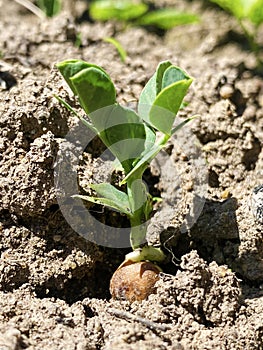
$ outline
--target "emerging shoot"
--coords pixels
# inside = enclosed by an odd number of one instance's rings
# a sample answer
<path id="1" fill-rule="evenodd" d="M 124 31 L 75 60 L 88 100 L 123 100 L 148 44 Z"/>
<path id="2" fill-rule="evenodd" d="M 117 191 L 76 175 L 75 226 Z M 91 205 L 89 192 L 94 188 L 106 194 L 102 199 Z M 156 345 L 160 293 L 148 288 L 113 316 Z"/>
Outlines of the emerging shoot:
<path id="1" fill-rule="evenodd" d="M 140 300 L 152 292 L 155 281 L 160 270 L 153 262 L 162 262 L 166 257 L 161 249 L 153 246 L 149 246 L 146 241 L 147 225 L 151 217 L 153 208 L 151 196 L 142 179 L 144 172 L 153 158 L 157 155 L 174 133 L 193 118 L 188 118 L 174 128 L 175 117 L 192 82 L 192 78 L 180 68 L 167 61 L 162 62 L 158 65 L 157 70 L 141 92 L 138 104 L 138 112 L 122 106 L 116 102 L 116 91 L 113 83 L 108 74 L 99 66 L 79 60 L 69 60 L 56 64 L 59 70 L 73 92 L 78 98 L 81 105 L 89 119 L 80 118 L 84 125 L 97 134 L 106 146 L 116 158 L 124 173 L 124 177 L 121 184 L 126 186 L 126 191 L 121 191 L 109 183 L 94 184 L 90 186 L 99 196 L 77 195 L 73 197 L 105 206 L 123 213 L 129 218 L 131 227 L 130 241 L 133 252 L 127 255 L 125 261 L 116 272 L 118 276 L 114 275 L 111 284 L 112 296 L 134 300 L 136 294 Z M 119 271 L 125 267 L 125 271 L 130 270 L 133 263 L 136 270 L 140 264 L 139 271 L 151 268 L 150 279 L 150 293 L 145 292 L 144 285 L 134 293 L 129 290 L 129 294 L 125 295 L 123 287 L 115 287 L 113 281 L 120 281 Z M 66 107 L 72 111 L 72 108 L 62 101 Z"/>

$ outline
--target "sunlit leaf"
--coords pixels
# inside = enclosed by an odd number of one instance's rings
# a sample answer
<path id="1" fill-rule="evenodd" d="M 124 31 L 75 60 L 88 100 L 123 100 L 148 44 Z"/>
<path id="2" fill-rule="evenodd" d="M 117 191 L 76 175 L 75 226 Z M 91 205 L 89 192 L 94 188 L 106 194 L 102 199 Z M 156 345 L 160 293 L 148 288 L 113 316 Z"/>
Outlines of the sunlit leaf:
<path id="1" fill-rule="evenodd" d="M 132 19 L 137 18 L 143 14 L 148 10 L 148 6 L 141 2 L 130 0 L 118 0 L 114 1 L 110 0 L 98 0 L 91 3 L 89 12 L 91 17 L 96 20 L 106 21 L 112 19 L 127 21 Z"/>
<path id="2" fill-rule="evenodd" d="M 248 19 L 253 23 L 257 25 L 258 27 L 263 21 L 263 1 L 261 0 L 234 0 L 236 1 L 230 0 L 209 0 L 217 4 L 225 10 L 226 10 L 233 14 L 236 18 L 241 19 L 247 18 Z"/>
<path id="3" fill-rule="evenodd" d="M 130 171 L 133 166 L 133 162 L 138 158 L 140 158 L 142 153 L 148 148 L 151 147 L 155 140 L 155 134 L 141 119 L 136 113 L 136 112 L 128 108 L 123 107 L 117 104 L 96 111 L 89 115 L 93 125 L 98 131 L 100 137 L 108 148 L 118 159 L 121 163 L 126 173 Z"/>
<path id="4" fill-rule="evenodd" d="M 118 211 L 127 215 L 128 216 L 130 216 L 132 214 L 130 208 L 123 205 L 123 203 L 119 202 L 118 203 L 111 200 L 107 198 L 100 198 L 84 195 L 74 195 L 73 198 L 80 199 L 96 204 L 102 205 Z"/>
<path id="5" fill-rule="evenodd" d="M 149 25 L 157 27 L 162 29 L 167 30 L 179 25 L 183 25 L 193 23 L 195 23 L 199 21 L 199 17 L 197 15 L 189 13 L 179 12 L 175 9 L 169 8 L 165 8 L 167 9 L 162 9 L 154 11 L 148 13 L 143 16 L 138 20 L 138 24 L 143 25 Z"/>
<path id="6" fill-rule="evenodd" d="M 76 59 L 69 59 L 71 60 L 67 60 L 57 63 L 56 66 L 59 70 L 65 80 L 75 95 L 77 95 L 77 92 L 72 83 L 71 78 L 78 73 L 87 68 L 96 68 L 104 73 L 110 79 L 108 75 L 101 67 L 94 64 L 88 63 L 88 62 Z"/>
<path id="7" fill-rule="evenodd" d="M 248 17 L 251 21 L 252 22 L 257 26 L 259 26 L 263 21 L 263 0 L 256 0 L 258 1 L 254 1 L 250 8 L 248 12 Z"/>
<path id="8" fill-rule="evenodd" d="M 158 130 L 166 134 L 170 134 L 177 113 L 183 103 L 183 99 L 192 82 L 192 78 L 180 68 L 172 65 L 168 60 L 159 64 L 157 68 L 156 72 L 147 84 L 141 94 L 139 101 L 138 111 L 140 116 L 148 123 Z"/>

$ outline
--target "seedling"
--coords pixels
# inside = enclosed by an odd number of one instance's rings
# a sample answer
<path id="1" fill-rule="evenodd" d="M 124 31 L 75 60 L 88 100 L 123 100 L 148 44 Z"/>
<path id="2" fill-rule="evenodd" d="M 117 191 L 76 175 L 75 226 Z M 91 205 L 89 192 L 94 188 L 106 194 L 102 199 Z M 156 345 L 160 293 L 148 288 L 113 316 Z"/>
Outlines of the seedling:
<path id="1" fill-rule="evenodd" d="M 171 8 L 166 8 L 164 9 L 160 9 L 152 11 L 146 14 L 137 20 L 137 24 L 144 26 L 153 26 L 164 30 L 168 30 L 176 26 L 189 24 L 199 22 L 199 17 L 195 14 L 184 12 L 179 12 L 178 10 Z"/>
<path id="2" fill-rule="evenodd" d="M 127 55 L 126 51 L 125 50 L 119 41 L 112 37 L 105 37 L 103 40 L 113 45 L 116 49 L 119 55 L 122 62 L 125 62 Z"/>
<path id="3" fill-rule="evenodd" d="M 148 10 L 148 6 L 144 3 L 132 0 L 96 0 L 91 2 L 89 11 L 90 15 L 93 19 L 98 20 L 105 21 L 110 19 L 114 19 L 122 21 L 129 21 L 135 19 L 144 14 Z"/>
<path id="4" fill-rule="evenodd" d="M 115 20 L 142 26 L 152 26 L 166 30 L 178 25 L 193 23 L 199 21 L 198 16 L 189 13 L 181 12 L 171 8 L 150 10 L 147 4 L 143 2 L 131 0 L 119 0 L 115 1 L 109 0 L 96 0 L 91 3 L 89 11 L 91 17 L 95 20 L 105 21 L 114 19 Z"/>
<path id="5" fill-rule="evenodd" d="M 263 0 L 234 0 L 236 1 L 228 0 L 209 0 L 215 3 L 221 7 L 225 10 L 229 12 L 236 18 L 249 42 L 251 50 L 255 53 L 257 59 L 258 65 L 262 67 L 263 63 L 260 57 L 260 47 L 257 41 L 257 37 L 260 25 L 263 23 Z"/>
<path id="6" fill-rule="evenodd" d="M 61 8 L 61 0 L 37 0 L 36 2 L 37 6 L 29 0 L 16 0 L 14 1 L 18 3 L 26 8 L 31 12 L 40 18 L 48 17 L 52 17 L 60 12 Z"/>
<path id="7" fill-rule="evenodd" d="M 79 60 L 69 60 L 56 64 L 59 70 L 73 92 L 78 98 L 81 105 L 90 119 L 80 118 L 85 125 L 98 135 L 103 142 L 116 158 L 124 173 L 124 177 L 120 185 L 126 185 L 126 191 L 121 191 L 109 183 L 93 184 L 89 186 L 98 193 L 98 197 L 83 195 L 75 195 L 74 197 L 111 208 L 128 216 L 131 225 L 130 240 L 133 252 L 127 255 L 123 265 L 132 262 L 150 261 L 159 262 L 165 260 L 165 255 L 160 248 L 148 245 L 146 241 L 147 223 L 152 215 L 152 199 L 142 179 L 144 172 L 151 161 L 167 143 L 171 136 L 194 117 L 186 119 L 175 127 L 173 126 L 176 115 L 192 82 L 192 78 L 180 68 L 167 61 L 161 62 L 158 66 L 156 71 L 141 92 L 138 105 L 138 112 L 122 106 L 116 102 L 116 91 L 113 83 L 108 74 L 99 66 Z M 65 102 L 58 98 L 65 105 L 71 110 L 73 109 Z"/>
<path id="8" fill-rule="evenodd" d="M 44 12 L 47 17 L 52 17 L 59 13 L 61 9 L 61 1 L 59 0 L 37 0 L 37 4 L 42 11 Z"/>

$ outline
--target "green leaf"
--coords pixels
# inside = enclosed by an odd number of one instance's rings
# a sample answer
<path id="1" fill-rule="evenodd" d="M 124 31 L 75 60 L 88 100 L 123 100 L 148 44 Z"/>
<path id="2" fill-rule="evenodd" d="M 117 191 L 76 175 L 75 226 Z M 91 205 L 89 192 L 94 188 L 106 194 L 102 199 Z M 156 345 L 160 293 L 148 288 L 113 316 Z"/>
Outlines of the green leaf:
<path id="1" fill-rule="evenodd" d="M 263 21 L 263 0 L 234 0 L 236 1 L 230 0 L 209 0 L 214 3 L 215 3 L 221 7 L 225 10 L 228 11 L 234 15 L 237 19 L 241 20 L 245 18 L 249 19 L 249 20 L 257 26 L 259 26 Z"/>
<path id="2" fill-rule="evenodd" d="M 82 195 L 74 195 L 73 198 L 80 199 L 96 204 L 102 205 L 118 211 L 127 215 L 127 216 L 131 216 L 132 213 L 131 212 L 129 207 L 123 206 L 123 203 L 119 202 L 115 202 L 110 199 L 106 198 L 99 198 L 90 196 Z"/>
<path id="3" fill-rule="evenodd" d="M 214 3 L 215 3 L 225 10 L 231 12 L 235 17 L 240 19 L 240 18 L 244 17 L 244 12 L 242 4 L 242 0 L 234 0 L 236 1 L 230 0 L 209 0 Z"/>
<path id="4" fill-rule="evenodd" d="M 115 88 L 111 80 L 108 76 L 104 71 L 95 67 L 91 67 L 82 70 L 70 78 L 74 88 L 79 98 L 81 104 L 87 114 L 107 106 L 114 104 L 116 100 L 116 93 Z"/>
<path id="5" fill-rule="evenodd" d="M 210 1 L 215 3 L 221 7 L 225 10 L 230 12 L 231 13 L 238 19 L 249 18 L 249 13 L 251 10 L 251 8 L 257 4 L 259 4 L 258 10 L 259 8 L 260 10 L 260 6 L 262 6 L 262 1 L 254 0 L 210 0 Z"/>
<path id="6" fill-rule="evenodd" d="M 115 203 L 115 206 L 119 206 L 118 207 L 123 209 L 124 208 L 126 214 L 129 213 L 128 215 L 131 215 L 131 210 L 129 202 L 129 199 L 127 194 L 119 190 L 110 184 L 108 183 L 103 183 L 99 184 L 93 184 L 89 186 L 94 190 L 101 196 Z"/>
<path id="7" fill-rule="evenodd" d="M 59 13 L 61 9 L 61 1 L 59 0 L 37 0 L 37 6 L 45 13 L 47 17 L 52 17 Z"/>
<path id="8" fill-rule="evenodd" d="M 171 130 L 170 135 L 164 135 L 159 141 L 159 142 L 155 144 L 149 149 L 144 154 L 141 158 L 135 165 L 132 169 L 121 182 L 121 185 L 125 184 L 136 172 L 143 174 L 144 171 L 150 163 L 165 145 L 169 139 L 171 134 L 172 135 L 182 128 L 182 127 L 190 121 L 196 118 L 198 116 L 194 116 L 187 118 L 184 120 L 178 125 Z"/>
<path id="9" fill-rule="evenodd" d="M 127 21 L 137 18 L 143 14 L 148 10 L 148 6 L 146 4 L 131 0 L 100 0 L 98 1 L 94 1 L 91 3 L 89 12 L 91 17 L 96 20 L 106 21 L 112 19 Z"/>
<path id="10" fill-rule="evenodd" d="M 139 100 L 138 111 L 141 117 L 154 128 L 166 134 L 170 134 L 176 115 L 182 104 L 185 95 L 193 79 L 180 68 L 172 65 L 169 61 L 166 61 L 159 64 L 156 72 L 147 84 L 145 88 L 142 92 Z"/>
<path id="11" fill-rule="evenodd" d="M 70 86 L 72 90 L 79 98 L 81 104 L 84 109 L 89 115 L 93 128 L 98 131 L 99 136 L 107 147 L 119 159 L 126 174 L 133 168 L 133 162 L 135 162 L 155 143 L 155 133 L 149 126 L 144 124 L 141 118 L 132 110 L 122 107 L 115 103 L 115 89 L 111 81 L 106 72 L 99 67 L 79 60 L 70 60 L 57 64 L 58 68 Z"/>
<path id="12" fill-rule="evenodd" d="M 164 72 L 162 78 L 162 86 L 161 90 L 162 90 L 171 85 L 177 82 L 179 82 L 185 80 L 189 80 L 190 77 L 181 69 L 175 66 L 169 66 Z"/>
<path id="13" fill-rule="evenodd" d="M 87 68 L 89 68 L 93 67 L 98 69 L 105 73 L 108 77 L 110 80 L 110 78 L 104 70 L 100 67 L 96 65 L 89 63 L 88 62 L 76 59 L 69 59 L 71 60 L 67 60 L 57 63 L 56 66 L 74 94 L 77 95 L 77 92 L 73 85 L 71 81 L 71 79 L 74 75 Z"/>
<path id="14" fill-rule="evenodd" d="M 163 78 L 165 73 L 169 67 L 173 67 L 172 63 L 169 61 L 164 61 L 160 63 L 159 64 L 156 71 L 156 95 L 160 93 L 163 88 Z"/>
<path id="15" fill-rule="evenodd" d="M 157 97 L 152 108 L 151 108 L 149 117 L 151 125 L 152 125 L 158 130 L 166 134 L 170 134 L 172 129 L 173 124 L 177 113 L 182 103 L 184 97 L 189 87 L 192 82 L 192 79 L 185 79 L 170 85 L 161 91 L 161 92 Z M 160 107 L 166 109 L 162 113 L 162 117 L 160 117 Z"/>
<path id="16" fill-rule="evenodd" d="M 80 60 L 72 59 L 74 60 L 68 60 L 55 64 L 75 95 L 77 95 L 84 110 L 88 114 L 96 110 L 115 103 L 116 101 L 116 93 L 114 85 L 109 76 L 102 68 L 96 65 Z"/>
<path id="17" fill-rule="evenodd" d="M 250 8 L 248 12 L 248 17 L 251 21 L 253 23 L 257 26 L 258 26 L 263 23 L 263 0 L 257 0 L 252 3 Z"/>
<path id="18" fill-rule="evenodd" d="M 155 26 L 162 29 L 167 30 L 179 25 L 183 25 L 191 23 L 194 23 L 199 21 L 199 17 L 196 15 L 188 13 L 180 12 L 174 9 L 170 8 L 165 8 L 167 9 L 162 9 L 147 13 L 138 20 L 138 24 L 143 25 L 148 25 Z"/>
<path id="19" fill-rule="evenodd" d="M 155 73 L 146 84 L 141 93 L 139 99 L 138 111 L 140 116 L 143 118 L 145 113 L 147 116 L 147 112 L 145 109 L 146 106 L 150 107 L 153 103 L 156 97 L 156 81 L 157 73 Z"/>
<path id="20" fill-rule="evenodd" d="M 162 81 L 163 75 L 165 71 L 168 67 L 172 66 L 172 63 L 169 61 L 164 61 L 160 63 L 159 64 L 154 74 L 147 83 L 141 93 L 139 99 L 138 111 L 140 116 L 145 120 L 148 121 L 149 118 L 147 118 L 148 115 L 151 107 L 153 104 L 157 94 L 161 91 L 162 87 Z"/>
<path id="21" fill-rule="evenodd" d="M 112 153 L 116 156 L 123 166 L 125 173 L 129 172 L 133 166 L 133 162 L 138 158 L 142 156 L 141 155 L 147 148 L 151 147 L 155 140 L 155 133 L 148 126 L 144 124 L 139 116 L 132 110 L 121 106 L 119 104 L 107 107 L 90 114 L 90 118 L 94 127 L 98 130 L 100 138 Z"/>
<path id="22" fill-rule="evenodd" d="M 148 165 L 151 161 L 159 152 L 163 147 L 164 145 L 155 144 L 147 153 L 144 154 L 144 155 L 136 164 L 126 176 L 122 181 L 121 184 L 122 185 L 126 183 L 128 179 L 129 179 L 137 172 L 142 175 Z"/>

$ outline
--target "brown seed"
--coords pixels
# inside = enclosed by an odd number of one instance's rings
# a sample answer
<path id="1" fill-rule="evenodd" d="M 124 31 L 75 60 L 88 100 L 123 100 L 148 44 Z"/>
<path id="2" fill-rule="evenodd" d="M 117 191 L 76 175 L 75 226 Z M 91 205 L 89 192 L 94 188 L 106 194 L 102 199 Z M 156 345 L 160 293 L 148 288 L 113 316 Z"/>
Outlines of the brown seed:
<path id="1" fill-rule="evenodd" d="M 139 262 L 135 262 L 128 260 L 123 263 L 115 272 L 112 277 L 110 283 L 110 293 L 114 299 L 118 299 L 127 300 L 131 302 L 137 301 L 141 301 L 145 299 L 151 294 L 156 292 L 155 282 L 159 279 L 159 274 L 161 270 L 159 267 L 151 262 L 143 261 Z"/>

